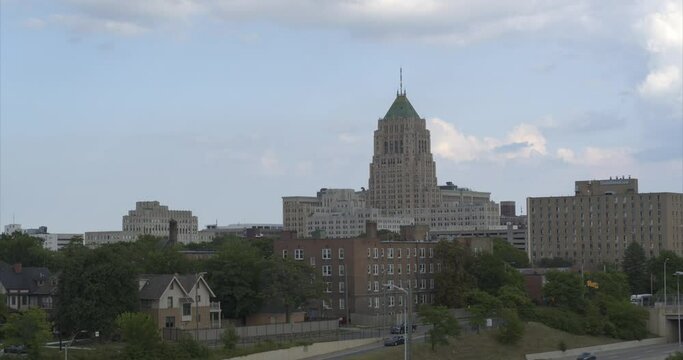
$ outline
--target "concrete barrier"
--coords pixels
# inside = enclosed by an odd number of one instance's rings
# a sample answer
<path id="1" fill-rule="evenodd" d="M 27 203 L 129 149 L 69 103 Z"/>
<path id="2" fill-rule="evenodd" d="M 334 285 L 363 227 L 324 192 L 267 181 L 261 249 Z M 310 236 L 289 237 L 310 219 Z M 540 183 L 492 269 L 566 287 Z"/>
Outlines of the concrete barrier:
<path id="1" fill-rule="evenodd" d="M 294 360 L 303 359 L 335 352 L 371 344 L 380 341 L 380 338 L 372 338 L 368 339 L 363 339 L 340 341 L 317 343 L 306 346 L 301 346 L 247 355 L 230 359 L 234 360 L 269 360 L 273 359 Z"/>
<path id="2" fill-rule="evenodd" d="M 584 352 L 591 352 L 591 353 L 603 351 L 619 350 L 643 346 L 665 344 L 667 340 L 662 337 L 660 338 L 655 338 L 615 343 L 593 346 L 589 347 L 569 349 L 565 351 L 554 351 L 541 353 L 529 354 L 525 355 L 527 360 L 541 360 L 556 359 L 573 356 L 577 356 Z"/>

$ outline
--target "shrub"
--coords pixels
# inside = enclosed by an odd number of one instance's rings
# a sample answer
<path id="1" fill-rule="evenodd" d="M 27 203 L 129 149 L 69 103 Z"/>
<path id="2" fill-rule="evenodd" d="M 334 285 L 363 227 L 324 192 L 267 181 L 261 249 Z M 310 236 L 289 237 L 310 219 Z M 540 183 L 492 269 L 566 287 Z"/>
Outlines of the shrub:
<path id="1" fill-rule="evenodd" d="M 570 311 L 557 308 L 544 307 L 544 308 L 536 308 L 536 316 L 538 321 L 550 327 L 574 334 L 581 335 L 585 335 L 585 322 L 584 317 Z"/>
<path id="2" fill-rule="evenodd" d="M 235 327 L 230 323 L 225 329 L 221 336 L 221 340 L 224 348 L 228 350 L 233 349 L 236 347 L 239 337 L 237 334 Z"/>
<path id="3" fill-rule="evenodd" d="M 503 322 L 498 331 L 497 338 L 498 341 L 504 344 L 515 344 L 520 340 L 524 333 L 524 323 L 520 320 L 516 310 L 507 308 L 500 311 Z"/>
<path id="4" fill-rule="evenodd" d="M 567 350 L 567 346 L 564 340 L 560 340 L 560 342 L 558 344 L 558 348 L 563 352 L 565 352 Z"/>

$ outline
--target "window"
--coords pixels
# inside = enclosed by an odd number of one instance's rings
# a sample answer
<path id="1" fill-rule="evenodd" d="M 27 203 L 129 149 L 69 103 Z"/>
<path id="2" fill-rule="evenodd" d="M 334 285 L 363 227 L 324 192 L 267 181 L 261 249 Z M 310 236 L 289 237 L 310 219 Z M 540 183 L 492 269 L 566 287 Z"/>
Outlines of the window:
<path id="1" fill-rule="evenodd" d="M 389 275 L 393 275 L 394 271 L 394 265 L 392 264 L 388 264 L 388 267 L 387 272 Z"/>
<path id="2" fill-rule="evenodd" d="M 28 297 L 29 296 L 26 295 L 22 296 L 22 305 L 28 305 Z"/>
<path id="3" fill-rule="evenodd" d="M 173 290 L 174 288 L 174 281 L 172 281 L 170 285 L 170 289 Z"/>
<path id="4" fill-rule="evenodd" d="M 171 296 L 167 298 L 167 308 L 172 308 L 174 307 L 173 302 L 173 297 Z"/>
<path id="5" fill-rule="evenodd" d="M 378 257 L 379 253 L 379 252 L 378 248 L 374 248 L 373 251 L 373 258 L 377 259 L 379 256 Z"/>
<path id="6" fill-rule="evenodd" d="M 421 273 L 425 273 L 425 265 L 424 263 L 420 263 L 419 266 L 419 272 Z"/>
<path id="7" fill-rule="evenodd" d="M 426 254 L 425 248 L 419 248 L 419 252 L 420 258 L 425 258 L 425 254 Z"/>
<path id="8" fill-rule="evenodd" d="M 394 249 L 392 248 L 388 248 L 387 251 L 387 258 L 392 259 L 394 258 Z"/>
<path id="9" fill-rule="evenodd" d="M 182 312 L 183 317 L 190 316 L 191 316 L 191 304 L 189 303 L 184 303 L 182 307 L 183 313 Z"/>
<path id="10" fill-rule="evenodd" d="M 429 248 L 429 257 L 432 258 L 433 258 L 434 253 L 434 249 L 433 248 Z"/>
<path id="11" fill-rule="evenodd" d="M 297 260 L 303 260 L 304 258 L 304 250 L 302 249 L 295 249 L 294 252 L 294 259 Z"/>
<path id="12" fill-rule="evenodd" d="M 380 298 L 376 297 L 374 299 L 374 306 L 375 308 L 379 308 L 379 299 Z"/>
<path id="13" fill-rule="evenodd" d="M 282 257 L 283 259 L 287 258 L 288 252 L 285 248 L 283 251 L 282 249 Z"/>
<path id="14" fill-rule="evenodd" d="M 373 267 L 373 275 L 378 275 L 379 270 L 379 266 L 376 264 L 374 264 Z"/>
<path id="15" fill-rule="evenodd" d="M 196 296 L 196 300 L 198 304 L 201 304 L 201 295 L 197 294 Z"/>
<path id="16" fill-rule="evenodd" d="M 410 248 L 406 248 L 406 258 L 410 258 Z"/>
<path id="17" fill-rule="evenodd" d="M 339 265 L 338 268 L 338 272 L 339 276 L 344 276 L 345 272 L 345 265 Z"/>
<path id="18" fill-rule="evenodd" d="M 339 248 L 338 251 L 338 258 L 340 259 L 344 259 L 345 253 L 345 252 L 344 248 Z"/>
<path id="19" fill-rule="evenodd" d="M 367 291 L 368 289 L 368 291 L 372 291 L 372 282 L 370 281 L 368 281 Z"/>
<path id="20" fill-rule="evenodd" d="M 323 249 L 322 250 L 322 259 L 327 260 L 331 259 L 331 249 L 329 248 L 325 248 Z"/>
<path id="21" fill-rule="evenodd" d="M 331 286 L 332 288 L 332 283 L 330 282 L 325 282 L 325 292 L 327 293 L 331 293 L 332 291 Z"/>
<path id="22" fill-rule="evenodd" d="M 406 263 L 406 273 L 409 274 L 411 273 L 411 267 L 409 262 L 407 265 Z"/>
<path id="23" fill-rule="evenodd" d="M 379 283 L 378 281 L 374 281 L 374 291 L 377 292 L 379 291 Z"/>
<path id="24" fill-rule="evenodd" d="M 370 274 L 372 273 L 372 267 L 371 265 L 367 265 L 367 273 Z"/>
<path id="25" fill-rule="evenodd" d="M 165 318 L 165 327 L 168 328 L 174 328 L 175 326 L 175 317 L 171 316 Z"/>
<path id="26" fill-rule="evenodd" d="M 339 282 L 339 286 L 338 284 L 339 289 L 339 293 L 344 293 L 345 291 L 345 283 L 343 282 Z"/>
<path id="27" fill-rule="evenodd" d="M 370 258 L 371 256 L 371 248 L 367 248 L 367 255 L 368 253 L 367 257 Z"/>
<path id="28" fill-rule="evenodd" d="M 16 305 L 16 296 L 12 296 L 10 297 L 11 299 L 11 305 Z"/>
<path id="29" fill-rule="evenodd" d="M 387 306 L 392 307 L 393 307 L 395 303 L 394 302 L 394 296 L 389 296 L 389 305 Z"/>
<path id="30" fill-rule="evenodd" d="M 434 273 L 434 268 L 433 263 L 430 263 L 429 266 L 429 271 L 430 273 Z"/>
<path id="31" fill-rule="evenodd" d="M 345 309 L 345 300 L 343 299 L 339 299 L 339 309 L 341 310 Z"/>
<path id="32" fill-rule="evenodd" d="M 322 275 L 325 276 L 330 276 L 332 275 L 331 270 L 331 265 L 323 265 L 322 268 Z"/>
<path id="33" fill-rule="evenodd" d="M 311 266 L 315 266 L 316 262 L 315 257 L 310 257 L 310 264 Z"/>
<path id="34" fill-rule="evenodd" d="M 371 308 L 372 308 L 373 304 L 373 298 L 369 297 L 368 298 L 368 302 L 369 300 L 368 307 Z"/>
<path id="35" fill-rule="evenodd" d="M 398 263 L 400 264 L 397 264 L 397 272 L 399 275 L 402 274 L 402 264 Z"/>
<path id="36" fill-rule="evenodd" d="M 434 289 L 434 279 L 430 279 L 429 281 L 430 283 L 430 289 Z"/>
<path id="37" fill-rule="evenodd" d="M 402 249 L 400 248 L 395 249 L 397 250 L 397 258 L 401 258 L 402 256 L 402 251 L 401 251 Z"/>
<path id="38" fill-rule="evenodd" d="M 421 279 L 420 284 L 420 288 L 422 289 L 426 289 L 426 281 L 425 279 Z"/>
<path id="39" fill-rule="evenodd" d="M 381 248 L 380 251 L 380 257 L 382 257 L 383 259 L 384 255 L 384 248 Z"/>

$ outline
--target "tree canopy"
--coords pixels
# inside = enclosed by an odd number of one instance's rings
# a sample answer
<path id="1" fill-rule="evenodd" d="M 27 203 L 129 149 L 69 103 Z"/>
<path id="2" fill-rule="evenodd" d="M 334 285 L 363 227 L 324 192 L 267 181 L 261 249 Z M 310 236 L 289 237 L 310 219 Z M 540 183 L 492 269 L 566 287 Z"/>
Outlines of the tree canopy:
<path id="1" fill-rule="evenodd" d="M 647 261 L 644 249 L 640 244 L 634 241 L 630 243 L 624 252 L 624 257 L 622 263 L 622 268 L 628 279 L 631 294 L 640 294 L 649 292 L 649 275 L 647 271 Z"/>

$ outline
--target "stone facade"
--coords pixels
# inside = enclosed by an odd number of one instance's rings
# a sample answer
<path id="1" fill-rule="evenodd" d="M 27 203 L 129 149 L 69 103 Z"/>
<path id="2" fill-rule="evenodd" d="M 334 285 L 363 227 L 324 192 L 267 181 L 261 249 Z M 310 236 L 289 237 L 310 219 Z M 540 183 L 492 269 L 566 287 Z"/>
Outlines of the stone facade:
<path id="1" fill-rule="evenodd" d="M 572 260 L 577 267 L 591 268 L 600 267 L 604 263 L 618 263 L 623 259 L 624 251 L 632 241 L 641 244 L 649 257 L 656 256 L 663 250 L 671 250 L 683 256 L 683 193 L 637 193 L 637 179 L 617 179 L 585 181 L 576 181 L 575 196 L 527 198 L 528 218 L 528 253 L 532 262 L 545 258 L 559 257 Z"/>

